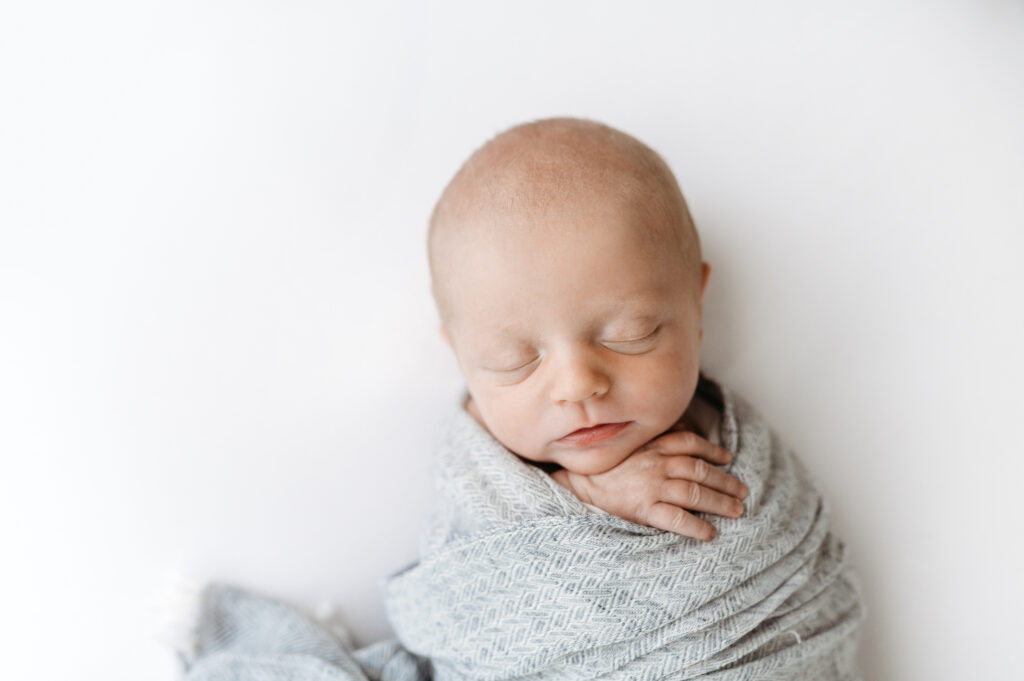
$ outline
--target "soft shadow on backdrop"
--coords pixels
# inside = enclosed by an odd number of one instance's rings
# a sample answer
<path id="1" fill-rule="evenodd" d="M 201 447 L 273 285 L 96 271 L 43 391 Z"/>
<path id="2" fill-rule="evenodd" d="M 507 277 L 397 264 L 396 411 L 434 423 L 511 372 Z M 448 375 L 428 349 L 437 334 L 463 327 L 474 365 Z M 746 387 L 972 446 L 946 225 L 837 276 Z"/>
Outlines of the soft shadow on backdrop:
<path id="1" fill-rule="evenodd" d="M 1023 6 L 1010 1 L 903 3 L 491 3 L 173 2 L 25 3 L 0 10 L 0 181 L 0 453 L 0 536 L 4 537 L 5 678 L 173 679 L 174 662 L 157 638 L 156 595 L 168 573 L 234 581 L 311 608 L 334 601 L 362 643 L 388 634 L 377 583 L 416 557 L 418 527 L 430 504 L 429 453 L 460 386 L 455 367 L 437 336 L 424 255 L 425 220 L 444 183 L 473 148 L 513 122 L 559 114 L 594 117 L 634 134 L 662 153 L 679 176 L 714 269 L 707 299 L 705 369 L 756 403 L 817 475 L 863 579 L 870 611 L 861 655 L 868 679 L 1004 678 L 1022 637 L 1021 524 L 1016 494 L 1023 468 L 1013 428 L 1021 416 L 1024 171 Z"/>

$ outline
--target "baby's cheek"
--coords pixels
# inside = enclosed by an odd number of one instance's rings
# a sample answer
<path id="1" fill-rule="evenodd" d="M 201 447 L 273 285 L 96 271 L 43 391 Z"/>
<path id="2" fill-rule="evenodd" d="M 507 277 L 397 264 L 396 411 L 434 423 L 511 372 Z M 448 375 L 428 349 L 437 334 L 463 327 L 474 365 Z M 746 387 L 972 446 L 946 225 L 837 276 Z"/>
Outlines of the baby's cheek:
<path id="1" fill-rule="evenodd" d="M 666 362 L 658 366 L 652 366 L 651 370 L 639 388 L 640 394 L 637 398 L 644 406 L 646 412 L 656 423 L 658 427 L 666 428 L 672 425 L 687 407 L 692 393 L 691 384 L 695 385 L 698 369 L 678 362 Z"/>
<path id="2" fill-rule="evenodd" d="M 491 401 L 486 418 L 493 435 L 506 447 L 522 457 L 534 460 L 541 460 L 537 429 L 530 426 L 539 422 L 537 415 L 532 413 L 528 405 L 511 394 L 506 394 Z"/>

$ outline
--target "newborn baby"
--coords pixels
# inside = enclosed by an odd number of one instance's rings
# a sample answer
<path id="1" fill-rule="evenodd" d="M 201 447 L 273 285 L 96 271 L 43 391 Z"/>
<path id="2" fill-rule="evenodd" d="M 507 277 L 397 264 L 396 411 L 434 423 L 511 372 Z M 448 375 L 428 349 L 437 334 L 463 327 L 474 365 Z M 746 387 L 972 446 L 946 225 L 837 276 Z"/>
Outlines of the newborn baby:
<path id="1" fill-rule="evenodd" d="M 731 454 L 708 440 L 717 438 L 714 410 L 706 403 L 694 403 L 702 336 L 701 306 L 711 269 L 702 259 L 697 233 L 673 174 L 659 156 L 634 138 L 597 122 L 571 119 L 551 119 L 518 126 L 500 135 L 473 154 L 446 188 L 430 221 L 429 251 L 435 298 L 441 315 L 443 336 L 454 352 L 469 389 L 465 409 L 499 442 L 523 459 L 539 464 L 582 501 L 626 519 L 707 541 L 715 537 L 715 528 L 690 510 L 737 518 L 747 491 L 744 484 L 711 464 L 727 464 Z"/>
<path id="2" fill-rule="evenodd" d="M 437 455 L 438 510 L 428 523 L 418 563 L 386 581 L 387 612 L 403 649 L 429 663 L 431 679 L 604 679 L 857 679 L 856 653 L 863 610 L 857 578 L 845 557 L 845 546 L 830 532 L 828 508 L 801 462 L 743 399 L 699 373 L 702 303 L 710 273 L 680 189 L 665 162 L 651 149 L 622 132 L 590 120 L 550 119 L 520 125 L 500 134 L 474 153 L 446 187 L 429 221 L 429 258 L 443 337 L 454 352 L 469 390 Z"/>
<path id="3" fill-rule="evenodd" d="M 688 210 L 672 174 L 657 154 L 630 136 L 592 121 L 551 119 L 521 125 L 497 136 L 472 155 L 445 190 L 430 221 L 429 255 L 443 336 L 454 352 L 469 390 L 437 452 L 438 509 L 427 522 L 419 561 L 384 581 L 386 608 L 397 637 L 359 650 L 293 608 L 228 585 L 211 584 L 200 593 L 189 640 L 180 650 L 190 681 L 226 681 L 239 678 L 342 681 L 634 681 L 787 679 L 844 680 L 859 678 L 855 658 L 865 608 L 843 545 L 830 530 L 828 507 L 801 463 L 748 403 L 700 373 L 701 306 L 709 275 Z"/>

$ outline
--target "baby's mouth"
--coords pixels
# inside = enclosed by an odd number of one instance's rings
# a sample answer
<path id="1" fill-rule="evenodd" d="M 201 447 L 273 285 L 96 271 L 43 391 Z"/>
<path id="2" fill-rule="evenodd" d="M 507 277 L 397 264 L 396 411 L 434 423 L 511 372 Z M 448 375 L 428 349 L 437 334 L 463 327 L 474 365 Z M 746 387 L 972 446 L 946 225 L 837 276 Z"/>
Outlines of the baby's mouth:
<path id="1" fill-rule="evenodd" d="M 557 442 L 573 446 L 585 446 L 594 444 L 614 438 L 633 422 L 608 423 L 599 424 L 593 427 L 583 428 L 577 430 L 557 440 Z"/>

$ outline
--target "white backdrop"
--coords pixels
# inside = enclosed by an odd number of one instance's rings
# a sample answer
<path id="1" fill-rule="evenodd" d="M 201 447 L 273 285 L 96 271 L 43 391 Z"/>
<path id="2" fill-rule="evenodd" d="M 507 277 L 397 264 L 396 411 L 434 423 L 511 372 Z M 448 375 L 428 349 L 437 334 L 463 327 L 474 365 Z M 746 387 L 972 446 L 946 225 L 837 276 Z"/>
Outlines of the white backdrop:
<path id="1" fill-rule="evenodd" d="M 558 114 L 594 117 L 638 136 L 666 156 L 683 186 L 714 269 L 707 301 L 705 369 L 757 404 L 818 476 L 862 577 L 869 609 L 861 656 L 868 679 L 1008 678 L 1024 637 L 1020 494 L 1024 278 L 1024 6 L 1014 0 L 890 2 L 644 2 L 368 3 L 215 1 L 197 2 L 7 3 L 0 12 L 0 523 L 3 546 L 0 677 L 42 679 L 173 679 L 175 662 L 157 638 L 157 595 L 168 574 L 230 580 L 307 607 L 335 601 L 362 644 L 388 634 L 377 584 L 416 556 L 418 527 L 430 503 L 429 452 L 460 383 L 436 331 L 423 248 L 426 217 L 445 182 L 474 147 L 511 123 Z"/>

